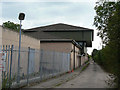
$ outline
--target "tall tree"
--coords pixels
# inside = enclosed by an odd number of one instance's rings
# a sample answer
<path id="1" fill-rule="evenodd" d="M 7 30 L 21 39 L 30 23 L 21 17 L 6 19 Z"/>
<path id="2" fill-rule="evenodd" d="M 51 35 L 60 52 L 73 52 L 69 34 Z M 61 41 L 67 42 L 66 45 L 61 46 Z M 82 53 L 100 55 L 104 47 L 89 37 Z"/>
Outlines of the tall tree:
<path id="1" fill-rule="evenodd" d="M 96 15 L 94 19 L 94 24 L 97 28 L 98 32 L 98 36 L 100 36 L 101 37 L 103 42 L 106 46 L 105 49 L 102 50 L 104 57 L 106 60 L 103 61 L 105 62 L 107 67 L 112 70 L 109 70 L 118 77 L 115 79 L 117 83 L 117 85 L 120 89 L 120 69 L 119 71 L 120 67 L 120 50 L 119 52 L 120 48 L 120 1 L 116 2 L 105 2 L 105 0 L 103 0 L 101 1 L 96 3 L 95 9 L 96 11 Z"/>

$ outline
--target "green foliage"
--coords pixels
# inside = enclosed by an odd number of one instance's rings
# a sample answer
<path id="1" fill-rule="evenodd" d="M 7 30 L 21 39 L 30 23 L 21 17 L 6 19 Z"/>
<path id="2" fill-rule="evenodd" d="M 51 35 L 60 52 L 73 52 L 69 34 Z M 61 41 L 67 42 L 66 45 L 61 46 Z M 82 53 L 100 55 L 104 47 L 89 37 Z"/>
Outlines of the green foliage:
<path id="1" fill-rule="evenodd" d="M 2 84 L 2 88 L 3 90 L 7 90 L 7 89 L 11 88 L 12 82 L 14 82 L 16 77 L 16 73 L 11 80 L 10 80 L 9 76 L 8 78 L 6 74 L 5 77 L 3 79 Z"/>
<path id="2" fill-rule="evenodd" d="M 98 31 L 98 36 L 100 36 L 105 44 L 108 43 L 109 39 L 109 36 L 110 32 L 109 34 L 110 29 L 107 27 L 109 27 L 108 23 L 109 24 L 113 22 L 110 22 L 110 18 L 111 20 L 112 16 L 113 18 L 116 13 L 118 5 L 116 5 L 120 2 L 114 3 L 116 2 L 98 2 L 95 7 L 96 13 L 97 14 L 94 19 L 94 25 L 97 27 Z M 117 20 L 116 16 L 115 17 Z M 115 25 L 115 22 L 114 23 Z"/>
<path id="3" fill-rule="evenodd" d="M 3 79 L 2 87 L 3 89 L 8 88 L 7 81 L 8 83 L 8 78 L 7 77 Z"/>
<path id="4" fill-rule="evenodd" d="M 93 49 L 92 56 L 92 57 L 96 55 L 98 52 L 98 50 L 97 49 Z"/>
<path id="5" fill-rule="evenodd" d="M 93 59 L 107 71 L 115 75 L 116 76 L 114 80 L 117 86 L 115 87 L 118 87 L 120 90 L 120 50 L 119 52 L 120 48 L 120 1 L 116 2 L 107 2 L 101 1 L 97 3 L 95 9 L 96 11 L 96 15 L 94 19 L 94 24 L 97 28 L 98 32 L 98 36 L 100 36 L 103 41 L 103 42 L 106 46 L 101 50 L 97 51 L 99 50 L 93 50 L 92 57 L 93 55 Z"/>
<path id="6" fill-rule="evenodd" d="M 89 65 L 91 63 L 87 63 L 82 69 L 80 72 L 84 71 Z"/>
<path id="7" fill-rule="evenodd" d="M 89 61 L 92 57 L 92 55 L 87 54 L 88 55 L 88 59 Z"/>
<path id="8" fill-rule="evenodd" d="M 20 25 L 18 24 L 14 24 L 13 22 L 7 21 L 9 22 L 4 22 L 2 26 L 16 31 L 19 32 L 20 28 Z"/>

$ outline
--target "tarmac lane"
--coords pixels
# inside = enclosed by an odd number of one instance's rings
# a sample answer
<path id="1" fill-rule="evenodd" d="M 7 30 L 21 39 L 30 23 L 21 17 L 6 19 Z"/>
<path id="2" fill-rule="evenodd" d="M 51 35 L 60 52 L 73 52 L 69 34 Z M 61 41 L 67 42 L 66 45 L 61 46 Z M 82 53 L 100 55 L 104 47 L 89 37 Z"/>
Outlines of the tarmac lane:
<path id="1" fill-rule="evenodd" d="M 91 61 L 89 65 L 86 69 L 86 70 L 81 73 L 75 78 L 67 82 L 56 87 L 57 88 L 109 88 L 108 84 L 106 82 L 108 79 L 108 73 L 104 72 L 100 67 L 100 66 L 95 63 L 92 61 Z"/>
<path id="2" fill-rule="evenodd" d="M 100 66 L 95 63 L 93 62 L 95 61 L 90 61 L 90 63 L 88 67 L 83 71 L 81 73 L 81 69 L 78 69 L 71 73 L 66 74 L 59 77 L 48 80 L 44 82 L 42 82 L 38 84 L 32 86 L 24 87 L 27 88 L 110 88 L 108 84 L 105 82 L 108 81 L 109 77 L 109 74 L 103 71 Z"/>

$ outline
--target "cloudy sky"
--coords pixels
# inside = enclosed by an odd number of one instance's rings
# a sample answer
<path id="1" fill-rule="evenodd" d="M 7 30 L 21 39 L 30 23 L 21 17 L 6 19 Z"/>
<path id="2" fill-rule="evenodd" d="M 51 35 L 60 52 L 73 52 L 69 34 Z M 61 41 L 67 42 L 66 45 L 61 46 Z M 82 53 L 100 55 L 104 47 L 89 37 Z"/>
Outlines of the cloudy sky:
<path id="1" fill-rule="evenodd" d="M 22 22 L 23 26 L 22 28 L 25 29 L 31 28 L 48 25 L 58 23 L 62 23 L 79 26 L 88 28 L 93 29 L 94 29 L 94 37 L 93 46 L 92 48 L 88 48 L 88 53 L 90 54 L 92 50 L 92 49 L 96 48 L 99 49 L 101 48 L 100 44 L 101 42 L 100 38 L 96 36 L 97 31 L 93 25 L 93 24 L 95 13 L 94 9 L 95 5 L 95 1 L 93 0 L 2 0 L 0 3 L 0 12 L 1 10 L 0 17 L 0 25 L 2 25 L 2 23 L 7 21 L 11 21 L 15 23 L 19 23 L 18 16 L 20 12 L 24 12 L 26 15 L 25 20 Z"/>

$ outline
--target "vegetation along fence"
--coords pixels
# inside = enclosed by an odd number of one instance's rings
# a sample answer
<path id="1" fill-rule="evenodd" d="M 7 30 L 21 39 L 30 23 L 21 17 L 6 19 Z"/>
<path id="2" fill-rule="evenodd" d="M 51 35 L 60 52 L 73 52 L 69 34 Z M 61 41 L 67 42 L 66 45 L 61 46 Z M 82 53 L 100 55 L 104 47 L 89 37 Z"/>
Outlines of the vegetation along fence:
<path id="1" fill-rule="evenodd" d="M 5 55 L 5 61 L 4 59 L 3 64 L 2 79 L 2 87 L 9 87 L 20 86 L 23 82 L 26 85 L 30 83 L 35 80 L 42 80 L 58 75 L 66 72 L 69 71 L 70 65 L 70 54 L 68 53 L 56 52 L 52 51 L 38 50 L 28 47 L 29 48 L 24 48 L 22 47 L 20 51 L 20 68 L 18 68 L 18 47 L 11 45 L 4 46 L 3 44 L 2 49 L 2 51 Z M 18 75 L 18 71 L 20 72 Z"/>

